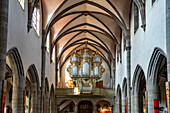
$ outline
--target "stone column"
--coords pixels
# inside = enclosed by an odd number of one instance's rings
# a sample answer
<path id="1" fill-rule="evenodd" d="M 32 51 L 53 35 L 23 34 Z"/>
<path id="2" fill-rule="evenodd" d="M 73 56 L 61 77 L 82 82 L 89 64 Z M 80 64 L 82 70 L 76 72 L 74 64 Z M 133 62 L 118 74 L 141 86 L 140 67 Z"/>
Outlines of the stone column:
<path id="1" fill-rule="evenodd" d="M 149 84 L 148 82 L 148 88 L 147 86 L 148 92 L 148 113 L 153 113 L 154 111 L 154 99 L 158 99 L 159 91 L 158 90 L 158 86 L 154 85 L 151 83 Z"/>
<path id="2" fill-rule="evenodd" d="M 45 81 L 46 67 L 46 47 L 45 36 L 45 32 L 43 29 L 42 38 L 42 54 L 41 69 L 41 96 L 40 109 L 40 113 L 43 113 L 44 100 L 45 90 Z"/>
<path id="3" fill-rule="evenodd" d="M 127 52 L 126 56 L 127 64 L 126 62 L 127 66 L 127 91 L 128 103 L 128 107 L 127 105 L 128 111 L 127 109 L 128 113 L 131 113 L 131 43 L 130 32 L 128 29 L 126 32 L 126 54 Z"/>
<path id="4" fill-rule="evenodd" d="M 170 82 L 170 0 L 166 0 L 166 42 L 167 56 L 167 70 L 168 82 Z M 170 111 L 170 107 L 169 106 L 168 111 Z M 170 95 L 170 90 L 169 93 Z M 170 99 L 170 96 L 169 97 Z M 170 102 L 169 103 L 170 105 Z"/>
<path id="5" fill-rule="evenodd" d="M 131 104 L 134 105 L 135 104 L 134 100 L 135 102 L 134 95 L 132 93 L 131 98 Z M 132 107 L 131 112 L 134 113 L 135 113 L 135 109 L 136 108 Z"/>
<path id="6" fill-rule="evenodd" d="M 46 111 L 45 109 L 46 113 L 50 113 L 50 109 L 49 100 L 49 94 L 47 92 L 46 99 L 46 105 L 45 103 L 46 107 L 45 105 Z"/>
<path id="7" fill-rule="evenodd" d="M 97 105 L 94 105 L 93 108 L 93 113 L 96 113 L 97 111 Z"/>
<path id="8" fill-rule="evenodd" d="M 111 113 L 114 113 L 114 105 L 111 105 Z"/>
<path id="9" fill-rule="evenodd" d="M 32 97 L 31 100 L 32 98 L 31 102 L 32 106 L 31 104 L 32 112 L 33 113 L 37 113 L 38 111 L 37 112 L 38 106 L 37 107 L 38 102 L 37 104 L 38 97 L 36 89 L 37 90 L 36 86 L 38 85 L 36 83 L 32 83 L 32 87 L 31 96 Z"/>
<path id="10" fill-rule="evenodd" d="M 12 113 L 23 113 L 23 107 L 24 103 L 23 99 L 24 101 L 24 96 L 25 82 L 25 78 L 17 75 L 12 75 L 15 76 L 19 76 L 15 78 L 14 76 L 13 83 L 13 87 L 12 102 Z"/>
<path id="11" fill-rule="evenodd" d="M 41 91 L 38 89 L 37 93 L 38 97 L 37 95 L 38 100 L 37 101 L 37 113 L 40 113 L 41 107 L 40 109 L 41 96 Z"/>
<path id="12" fill-rule="evenodd" d="M 126 100 L 125 93 L 124 91 L 122 94 L 122 113 L 126 113 L 125 112 Z"/>
<path id="13" fill-rule="evenodd" d="M 167 69 L 168 77 L 168 81 L 170 81 L 170 1 L 168 0 L 166 0 L 166 41 L 167 55 Z"/>
<path id="14" fill-rule="evenodd" d="M 8 23 L 8 8 L 9 4 L 8 0 L 0 0 L 0 112 L 1 110 L 1 106 L 2 102 L 1 104 L 3 89 L 2 90 L 3 86 L 3 82 L 5 75 L 6 68 L 5 70 L 6 62 L 6 55 L 7 43 Z"/>
<path id="15" fill-rule="evenodd" d="M 133 109 L 134 113 L 139 113 L 139 95 L 136 91 L 135 94 L 133 96 L 134 101 L 133 105 Z"/>
<path id="16" fill-rule="evenodd" d="M 78 113 L 78 104 L 75 104 L 75 112 L 73 113 Z"/>
<path id="17" fill-rule="evenodd" d="M 121 110 L 120 105 L 120 101 L 119 97 L 116 97 L 116 101 L 115 105 L 116 107 L 115 108 L 115 112 L 117 113 L 121 113 L 121 112 L 120 108 Z"/>

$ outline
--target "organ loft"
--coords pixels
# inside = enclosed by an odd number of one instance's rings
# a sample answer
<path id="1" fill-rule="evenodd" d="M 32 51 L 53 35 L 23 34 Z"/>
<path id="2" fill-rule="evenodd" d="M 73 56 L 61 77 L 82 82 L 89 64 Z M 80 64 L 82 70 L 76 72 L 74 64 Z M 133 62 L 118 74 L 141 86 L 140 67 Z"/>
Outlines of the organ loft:
<path id="1" fill-rule="evenodd" d="M 102 75 L 105 71 L 105 70 L 102 65 L 102 59 L 100 55 L 97 51 L 94 51 L 87 47 L 87 44 L 85 47 L 78 51 L 76 51 L 71 55 L 70 64 L 67 70 L 69 73 L 72 80 L 69 81 L 69 83 L 68 87 L 74 88 L 73 87 L 79 88 L 78 89 L 78 93 L 81 94 L 93 94 L 93 91 L 94 93 L 96 87 L 102 87 L 103 85 L 101 80 Z"/>

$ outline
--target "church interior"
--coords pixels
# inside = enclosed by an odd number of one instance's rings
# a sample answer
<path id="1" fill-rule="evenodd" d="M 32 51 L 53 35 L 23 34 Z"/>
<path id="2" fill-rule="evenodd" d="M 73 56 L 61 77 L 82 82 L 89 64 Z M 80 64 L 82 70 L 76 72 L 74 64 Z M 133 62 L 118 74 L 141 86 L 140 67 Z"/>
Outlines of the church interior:
<path id="1" fill-rule="evenodd" d="M 170 0 L 0 0 L 0 113 L 170 113 L 170 31 Z"/>

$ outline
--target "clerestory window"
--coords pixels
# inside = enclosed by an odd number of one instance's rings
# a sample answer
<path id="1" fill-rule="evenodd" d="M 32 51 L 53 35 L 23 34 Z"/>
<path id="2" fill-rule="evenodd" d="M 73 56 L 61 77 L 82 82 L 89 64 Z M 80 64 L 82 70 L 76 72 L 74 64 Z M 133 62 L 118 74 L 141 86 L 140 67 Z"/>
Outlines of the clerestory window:
<path id="1" fill-rule="evenodd" d="M 134 2 L 134 33 L 136 33 L 136 32 L 139 27 L 139 11 L 137 6 Z"/>
<path id="2" fill-rule="evenodd" d="M 32 23 L 33 27 L 39 36 L 40 32 L 39 34 L 40 30 L 40 23 L 39 25 L 40 21 L 40 10 L 36 7 L 35 7 L 33 12 L 33 16 Z"/>

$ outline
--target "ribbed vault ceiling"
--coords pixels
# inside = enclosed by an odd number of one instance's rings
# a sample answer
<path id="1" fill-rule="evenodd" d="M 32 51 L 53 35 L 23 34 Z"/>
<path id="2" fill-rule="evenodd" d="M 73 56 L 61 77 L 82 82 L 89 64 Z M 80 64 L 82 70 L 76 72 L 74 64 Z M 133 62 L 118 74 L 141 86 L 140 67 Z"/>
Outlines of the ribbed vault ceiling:
<path id="1" fill-rule="evenodd" d="M 99 52 L 106 64 L 110 67 L 111 62 L 115 57 L 115 46 L 121 43 L 122 31 L 129 29 L 129 17 L 131 0 L 42 0 L 43 8 L 43 29 L 45 29 L 45 34 L 50 34 L 51 46 L 51 51 L 57 45 L 57 52 L 58 60 L 60 60 L 60 66 L 64 65 L 64 64 L 68 59 L 73 51 L 82 49 L 87 42 L 89 48 L 95 51 L 99 51 Z"/>

